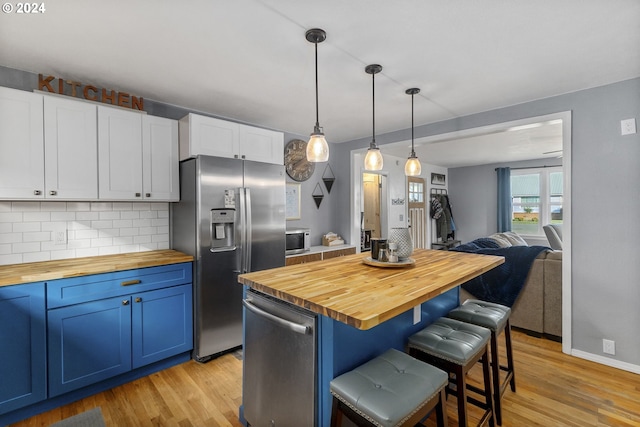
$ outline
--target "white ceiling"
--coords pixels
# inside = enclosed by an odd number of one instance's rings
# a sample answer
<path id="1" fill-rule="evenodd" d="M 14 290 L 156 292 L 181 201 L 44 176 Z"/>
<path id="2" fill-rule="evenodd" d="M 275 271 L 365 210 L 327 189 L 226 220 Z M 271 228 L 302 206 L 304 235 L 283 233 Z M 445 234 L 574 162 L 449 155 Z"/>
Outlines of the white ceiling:
<path id="1" fill-rule="evenodd" d="M 149 0 L 57 0 L 45 2 L 46 12 L 36 15 L 0 14 L 0 65 L 118 90 L 135 95 L 265 127 L 306 135 L 312 131 L 315 120 L 314 46 L 305 39 L 305 31 L 316 26 L 327 31 L 327 40 L 318 45 L 320 124 L 330 142 L 343 142 L 372 135 L 371 76 L 363 72 L 367 64 L 380 63 L 384 70 L 376 76 L 376 134 L 411 127 L 410 98 L 404 91 L 413 86 L 422 90 L 415 98 L 415 126 L 633 78 L 640 77 L 640 0 L 483 0 L 426 1 L 422 0 L 317 0 L 195 0 L 189 1 Z"/>

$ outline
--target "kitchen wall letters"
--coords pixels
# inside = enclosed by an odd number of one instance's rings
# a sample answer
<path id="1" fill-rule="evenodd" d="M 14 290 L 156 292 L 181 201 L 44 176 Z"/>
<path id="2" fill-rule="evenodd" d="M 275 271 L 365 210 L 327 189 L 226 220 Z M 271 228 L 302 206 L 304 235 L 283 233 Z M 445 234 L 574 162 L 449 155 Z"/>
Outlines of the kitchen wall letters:
<path id="1" fill-rule="evenodd" d="M 50 75 L 45 77 L 41 73 L 38 76 L 38 90 L 81 98 L 92 101 L 96 101 L 113 105 L 142 111 L 144 108 L 144 101 L 142 97 L 133 96 L 125 92 L 120 92 L 103 88 L 98 88 L 92 85 L 85 85 L 79 82 L 57 78 Z"/>

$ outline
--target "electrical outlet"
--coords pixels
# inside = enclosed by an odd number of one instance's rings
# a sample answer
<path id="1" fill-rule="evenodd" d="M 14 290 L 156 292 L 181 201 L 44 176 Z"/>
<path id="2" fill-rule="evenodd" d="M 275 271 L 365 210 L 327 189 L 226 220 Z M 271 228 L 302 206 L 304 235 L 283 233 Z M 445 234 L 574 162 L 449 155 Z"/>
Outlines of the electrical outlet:
<path id="1" fill-rule="evenodd" d="M 67 231 L 65 230 L 57 230 L 59 231 L 54 231 L 54 245 L 66 245 L 67 243 Z"/>
<path id="2" fill-rule="evenodd" d="M 400 214 L 399 217 L 399 221 L 402 221 L 400 222 L 404 221 L 404 217 L 403 214 Z"/>
<path id="3" fill-rule="evenodd" d="M 603 353 L 613 355 L 615 355 L 615 341 L 611 340 L 603 339 Z"/>
<path id="4" fill-rule="evenodd" d="M 413 323 L 414 325 L 420 322 L 421 320 L 421 305 L 418 305 L 414 307 L 413 312 Z"/>
<path id="5" fill-rule="evenodd" d="M 636 123 L 635 118 L 633 118 L 629 119 L 621 120 L 621 135 L 625 135 L 634 134 L 636 133 Z"/>

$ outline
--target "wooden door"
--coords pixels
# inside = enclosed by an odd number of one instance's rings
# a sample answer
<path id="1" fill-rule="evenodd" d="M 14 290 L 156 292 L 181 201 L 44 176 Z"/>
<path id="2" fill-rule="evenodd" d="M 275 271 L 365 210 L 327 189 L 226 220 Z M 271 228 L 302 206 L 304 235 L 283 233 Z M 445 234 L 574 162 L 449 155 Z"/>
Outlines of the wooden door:
<path id="1" fill-rule="evenodd" d="M 371 238 L 381 238 L 380 203 L 381 181 L 380 175 L 376 174 L 363 173 L 363 180 L 364 212 L 364 230 L 371 230 Z"/>

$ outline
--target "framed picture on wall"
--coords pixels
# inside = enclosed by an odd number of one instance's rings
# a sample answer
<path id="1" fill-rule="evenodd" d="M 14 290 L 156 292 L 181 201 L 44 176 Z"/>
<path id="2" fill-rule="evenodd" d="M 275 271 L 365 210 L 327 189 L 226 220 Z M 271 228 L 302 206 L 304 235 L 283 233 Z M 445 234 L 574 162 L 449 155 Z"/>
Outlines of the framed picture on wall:
<path id="1" fill-rule="evenodd" d="M 287 220 L 297 220 L 301 218 L 301 194 L 301 184 L 297 183 L 286 183 L 286 191 L 285 195 L 286 199 L 286 211 L 285 215 Z"/>
<path id="2" fill-rule="evenodd" d="M 431 173 L 431 184 L 436 185 L 445 185 L 446 177 L 446 175 L 442 174 L 435 173 Z"/>

